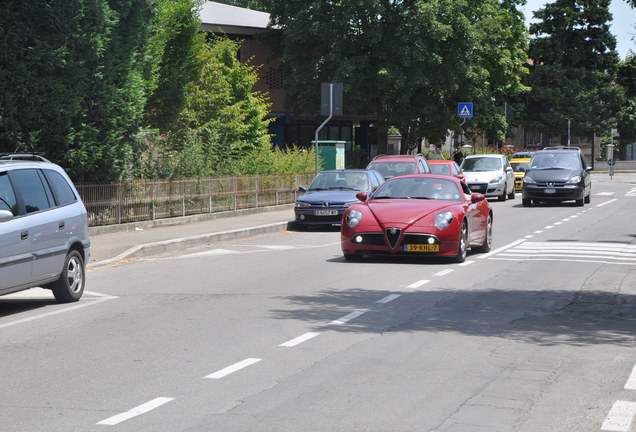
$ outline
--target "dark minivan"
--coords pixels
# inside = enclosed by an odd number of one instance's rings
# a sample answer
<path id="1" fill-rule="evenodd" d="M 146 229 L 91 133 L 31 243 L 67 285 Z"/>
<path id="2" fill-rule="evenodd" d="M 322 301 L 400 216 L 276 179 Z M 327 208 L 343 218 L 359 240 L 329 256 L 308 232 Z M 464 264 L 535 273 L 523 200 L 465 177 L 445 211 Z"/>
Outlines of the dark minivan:
<path id="1" fill-rule="evenodd" d="M 522 203 L 524 207 L 529 207 L 533 203 L 575 201 L 576 205 L 582 206 L 586 203 L 590 203 L 591 187 L 591 170 L 579 147 L 548 147 L 534 154 L 523 181 L 522 190 Z"/>

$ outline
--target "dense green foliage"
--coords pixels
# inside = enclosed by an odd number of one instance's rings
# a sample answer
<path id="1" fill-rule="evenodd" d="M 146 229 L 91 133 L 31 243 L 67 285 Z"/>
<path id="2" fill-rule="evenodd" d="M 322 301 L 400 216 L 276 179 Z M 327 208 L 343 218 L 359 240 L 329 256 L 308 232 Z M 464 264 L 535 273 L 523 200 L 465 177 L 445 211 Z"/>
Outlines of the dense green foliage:
<path id="1" fill-rule="evenodd" d="M 255 10 L 262 11 L 266 11 L 265 7 L 262 0 L 221 0 L 217 3 L 221 3 L 250 9 Z"/>
<path id="2" fill-rule="evenodd" d="M 227 38 L 219 37 L 201 45 L 197 61 L 201 66 L 197 78 L 185 86 L 184 108 L 179 112 L 177 118 L 160 140 L 154 143 L 159 149 L 159 157 L 148 159 L 146 176 L 171 177 L 185 177 L 233 174 L 235 162 L 258 149 L 265 148 L 270 151 L 271 143 L 267 128 L 269 121 L 265 119 L 269 106 L 264 96 L 251 91 L 257 79 L 256 71 L 251 67 L 239 62 L 236 55 L 240 44 Z"/>
<path id="3" fill-rule="evenodd" d="M 620 135 L 619 140 L 621 144 L 627 144 L 636 142 L 636 54 L 630 54 L 619 66 L 617 76 L 617 83 L 621 85 L 625 92 L 625 97 L 624 102 L 618 115 L 617 128 Z"/>
<path id="4" fill-rule="evenodd" d="M 0 39 L 4 42 L 0 55 L 0 150 L 5 151 L 43 151 L 46 157 L 63 165 L 77 181 L 107 181 L 117 177 L 125 170 L 132 149 L 131 144 L 140 124 L 144 107 L 143 53 L 147 42 L 152 5 L 152 0 L 86 1 L 79 0 L 45 1 L 1 0 Z"/>
<path id="5" fill-rule="evenodd" d="M 449 129 L 457 129 L 460 122 L 456 114 L 457 102 L 472 101 L 480 106 L 472 125 L 502 135 L 505 128 L 501 107 L 507 95 L 521 91 L 520 78 L 526 57 L 524 52 L 526 37 L 523 21 L 516 7 L 519 1 L 411 0 L 397 2 L 381 0 L 364 0 L 341 2 L 325 2 L 318 0 L 263 0 L 272 17 L 272 22 L 284 31 L 272 31 L 269 37 L 279 56 L 291 69 L 289 97 L 293 111 L 315 116 L 321 82 L 343 82 L 345 91 L 345 112 L 376 114 L 384 127 L 396 126 L 402 135 L 403 151 L 409 151 L 424 135 L 435 141 L 443 140 Z"/>
<path id="6" fill-rule="evenodd" d="M 539 21 L 531 25 L 530 32 L 535 36 L 530 43 L 529 55 L 532 60 L 527 85 L 533 88 L 525 98 L 527 114 L 522 123 L 530 129 L 561 137 L 562 144 L 567 144 L 568 120 L 571 121 L 571 135 L 587 136 L 611 130 L 616 121 L 616 116 L 622 101 L 622 88 L 615 83 L 618 60 L 615 37 L 609 32 L 609 0 L 556 0 L 534 14 Z"/>
<path id="7" fill-rule="evenodd" d="M 186 87 L 190 82 L 194 81 L 200 72 L 199 53 L 203 48 L 203 40 L 198 36 L 200 24 L 198 16 L 198 9 L 203 0 L 159 0 L 157 12 L 153 20 L 148 55 L 150 62 L 147 75 L 148 97 L 146 108 L 146 120 L 149 126 L 164 131 L 168 130 L 176 120 L 184 106 L 186 97 L 185 92 Z"/>

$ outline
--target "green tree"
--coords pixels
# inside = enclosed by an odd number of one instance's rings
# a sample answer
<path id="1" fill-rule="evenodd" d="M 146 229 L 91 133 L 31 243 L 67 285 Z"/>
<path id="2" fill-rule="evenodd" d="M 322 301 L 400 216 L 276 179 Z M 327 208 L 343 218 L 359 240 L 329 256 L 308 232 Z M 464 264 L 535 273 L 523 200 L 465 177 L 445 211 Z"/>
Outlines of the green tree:
<path id="1" fill-rule="evenodd" d="M 274 27 L 267 36 L 277 53 L 293 71 L 289 79 L 289 94 L 293 109 L 306 115 L 315 115 L 318 106 L 320 82 L 343 81 L 345 90 L 345 111 L 358 114 L 375 114 L 384 128 L 395 125 L 401 132 L 404 151 L 413 148 L 424 135 L 434 140 L 442 140 L 449 129 L 459 128 L 455 105 L 462 101 L 472 100 L 481 106 L 477 124 L 494 129 L 504 129 L 501 113 L 494 108 L 496 103 L 502 104 L 504 95 L 522 89 L 519 79 L 525 59 L 524 48 L 526 37 L 522 18 L 516 8 L 517 1 L 435 0 L 408 0 L 404 1 L 364 0 L 341 2 L 294 0 L 263 0 L 270 13 Z"/>
<path id="2" fill-rule="evenodd" d="M 160 143 L 162 155 L 157 166 L 153 167 L 155 173 L 162 177 L 184 177 L 229 174 L 240 174 L 233 171 L 235 166 L 234 161 L 249 156 L 252 152 L 265 148 L 271 152 L 271 143 L 267 127 L 270 121 L 267 117 L 269 105 L 264 96 L 252 90 L 258 78 L 254 68 L 239 62 L 236 55 L 240 46 L 239 42 L 223 37 L 215 37 L 207 44 L 203 44 L 199 56 L 199 61 L 202 66 L 198 77 L 186 87 L 184 109 Z"/>
<path id="3" fill-rule="evenodd" d="M 622 88 L 615 84 L 618 56 L 615 50 L 616 40 L 609 30 L 611 15 L 609 11 L 609 0 L 556 0 L 533 14 L 539 21 L 530 25 L 530 33 L 535 36 L 530 42 L 529 55 L 531 59 L 527 83 L 532 89 L 526 97 L 527 115 L 522 122 L 530 129 L 543 132 L 553 136 L 560 135 L 562 144 L 567 144 L 568 119 L 571 125 L 571 135 L 590 136 L 594 133 L 609 130 L 616 121 L 616 114 L 621 104 Z"/>
<path id="4" fill-rule="evenodd" d="M 221 0 L 217 2 L 220 3 L 246 8 L 259 11 L 266 11 L 266 10 L 263 4 L 263 1 L 259 0 Z"/>
<path id="5" fill-rule="evenodd" d="M 167 131 L 177 119 L 184 106 L 186 97 L 185 92 L 186 86 L 198 77 L 200 66 L 199 54 L 203 47 L 203 40 L 199 36 L 200 19 L 198 15 L 202 0 L 158 0 L 157 13 L 153 21 L 148 53 L 148 63 L 146 69 L 146 84 L 149 97 L 146 106 L 146 122 L 148 126 L 159 129 L 162 133 Z"/>
<path id="6" fill-rule="evenodd" d="M 47 1 L 22 0 L 1 0 L 0 5 L 0 39 L 4 41 L 0 54 L 0 149 L 7 151 L 27 151 L 44 152 L 46 157 L 64 166 L 76 181 L 110 181 L 124 176 L 130 160 L 132 138 L 140 125 L 145 99 L 143 75 L 145 47 L 153 4 L 151 0 L 96 0 L 89 2 L 79 0 Z"/>
<path id="7" fill-rule="evenodd" d="M 621 85 L 625 92 L 625 99 L 618 116 L 617 128 L 620 135 L 620 143 L 625 144 L 636 143 L 636 54 L 631 53 L 619 66 L 617 77 L 617 83 Z"/>

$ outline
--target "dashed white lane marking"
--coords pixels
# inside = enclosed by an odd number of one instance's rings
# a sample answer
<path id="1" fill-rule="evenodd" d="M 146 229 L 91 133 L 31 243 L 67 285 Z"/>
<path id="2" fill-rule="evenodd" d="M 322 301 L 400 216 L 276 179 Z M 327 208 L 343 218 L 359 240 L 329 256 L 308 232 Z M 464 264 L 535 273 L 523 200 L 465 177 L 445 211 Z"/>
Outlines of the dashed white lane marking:
<path id="1" fill-rule="evenodd" d="M 626 383 L 624 388 L 627 390 L 636 390 L 636 365 L 635 365 Z"/>
<path id="2" fill-rule="evenodd" d="M 543 233 L 543 230 L 538 230 L 534 232 L 534 234 L 538 234 Z"/>
<path id="3" fill-rule="evenodd" d="M 524 238 L 529 239 L 535 237 L 532 235 L 528 235 L 524 236 Z"/>
<path id="4" fill-rule="evenodd" d="M 385 304 L 394 300 L 401 296 L 399 295 L 401 294 L 391 294 L 375 302 L 381 304 Z"/>
<path id="5" fill-rule="evenodd" d="M 596 194 L 598 196 L 611 196 L 615 194 L 615 192 L 601 192 Z"/>
<path id="6" fill-rule="evenodd" d="M 454 269 L 447 269 L 443 270 L 434 274 L 433 276 L 443 276 L 448 274 L 454 271 Z"/>
<path id="7" fill-rule="evenodd" d="M 636 415 L 636 402 L 620 401 L 616 401 L 613 405 L 607 417 L 603 423 L 601 430 L 605 431 L 624 432 L 628 432 L 635 415 Z"/>
<path id="8" fill-rule="evenodd" d="M 298 345 L 315 337 L 319 335 L 319 333 L 313 332 L 309 332 L 298 337 L 279 345 L 281 347 L 292 347 Z"/>
<path id="9" fill-rule="evenodd" d="M 544 229 L 550 229 L 554 228 L 554 225 L 551 225 L 544 227 Z"/>
<path id="10" fill-rule="evenodd" d="M 349 321 L 358 317 L 364 313 L 365 312 L 357 311 L 348 314 L 338 319 L 331 322 L 330 324 L 335 325 L 341 325 Z"/>
<path id="11" fill-rule="evenodd" d="M 468 266 L 475 263 L 475 261 L 466 261 L 463 263 L 457 265 L 461 266 Z"/>
<path id="12" fill-rule="evenodd" d="M 207 376 L 205 378 L 215 379 L 219 379 L 224 377 L 239 370 L 254 364 L 261 361 L 263 359 L 253 358 L 249 358 L 234 364 L 218 371 Z"/>
<path id="13" fill-rule="evenodd" d="M 407 288 L 414 289 L 418 288 L 430 282 L 430 280 L 421 280 L 407 286 Z"/>
<path id="14" fill-rule="evenodd" d="M 594 207 L 601 207 L 607 205 L 616 201 L 617 201 L 617 199 L 614 199 L 607 201 L 603 203 L 597 205 Z"/>
<path id="15" fill-rule="evenodd" d="M 148 412 L 152 410 L 173 400 L 175 398 L 167 397 L 158 397 L 148 402 L 138 406 L 128 411 L 111 417 L 101 421 L 96 424 L 98 425 L 116 425 L 124 421 Z"/>
<path id="16" fill-rule="evenodd" d="M 517 245 L 526 241 L 525 239 L 520 239 L 518 240 L 513 242 L 507 245 L 490 252 L 479 256 L 478 258 L 480 259 L 484 259 L 496 254 L 513 247 Z"/>

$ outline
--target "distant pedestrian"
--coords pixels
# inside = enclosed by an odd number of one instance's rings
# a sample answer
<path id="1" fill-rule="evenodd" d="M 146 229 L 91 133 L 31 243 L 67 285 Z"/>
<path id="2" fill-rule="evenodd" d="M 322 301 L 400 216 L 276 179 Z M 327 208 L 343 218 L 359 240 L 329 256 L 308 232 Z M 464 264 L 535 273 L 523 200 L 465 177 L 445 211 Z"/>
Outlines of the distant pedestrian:
<path id="1" fill-rule="evenodd" d="M 441 149 L 437 147 L 436 148 L 435 153 L 432 159 L 435 160 L 444 160 L 444 158 L 442 154 L 441 153 Z"/>
<path id="2" fill-rule="evenodd" d="M 455 150 L 451 156 L 451 157 L 459 166 L 463 162 L 464 156 L 462 152 L 460 147 L 456 147 Z"/>

